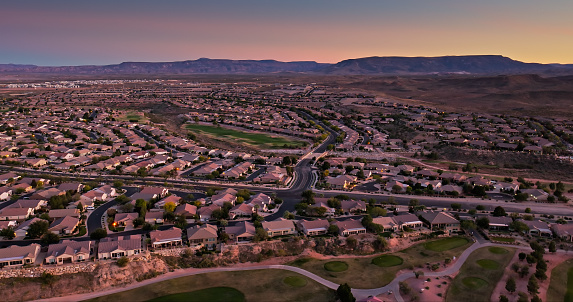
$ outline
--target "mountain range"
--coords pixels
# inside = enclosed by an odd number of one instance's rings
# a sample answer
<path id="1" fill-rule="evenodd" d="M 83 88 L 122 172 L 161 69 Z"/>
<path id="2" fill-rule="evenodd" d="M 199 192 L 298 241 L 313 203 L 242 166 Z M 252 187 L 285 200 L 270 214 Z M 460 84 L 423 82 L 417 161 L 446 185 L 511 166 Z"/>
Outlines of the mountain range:
<path id="1" fill-rule="evenodd" d="M 507 57 L 496 55 L 474 55 L 470 56 L 414 57 L 371 57 L 346 60 L 333 64 L 309 61 L 282 62 L 274 60 L 243 60 L 211 59 L 203 58 L 195 60 L 172 62 L 127 62 L 111 65 L 53 66 L 46 66 L 7 64 L 0 64 L 0 74 L 21 74 L 25 73 L 42 74 L 112 75 L 159 74 L 261 74 L 294 73 L 325 75 L 411 75 L 434 74 L 510 74 L 543 73 L 573 74 L 573 65 L 526 63 L 514 60 Z"/>

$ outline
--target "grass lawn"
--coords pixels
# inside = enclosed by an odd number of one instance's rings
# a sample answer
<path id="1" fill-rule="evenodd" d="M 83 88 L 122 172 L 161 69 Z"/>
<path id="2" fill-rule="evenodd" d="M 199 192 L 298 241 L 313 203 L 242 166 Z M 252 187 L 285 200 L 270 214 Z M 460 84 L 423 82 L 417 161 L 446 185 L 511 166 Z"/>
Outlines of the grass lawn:
<path id="1" fill-rule="evenodd" d="M 439 239 L 437 240 L 425 243 L 424 246 L 427 250 L 438 252 L 441 252 L 453 249 L 467 244 L 469 241 L 467 238 L 463 237 L 449 237 L 447 238 Z"/>
<path id="2" fill-rule="evenodd" d="M 479 259 L 481 260 L 477 260 L 476 263 L 483 268 L 493 270 L 499 269 L 500 265 L 497 261 L 489 259 Z"/>
<path id="3" fill-rule="evenodd" d="M 209 294 L 213 287 L 239 289 L 244 295 L 244 300 L 249 301 L 335 301 L 334 291 L 310 279 L 292 272 L 283 270 L 268 269 L 264 270 L 209 273 L 178 278 L 155 283 L 142 287 L 94 299 L 90 301 L 144 301 L 175 294 L 183 294 L 179 297 L 188 299 L 191 293 L 197 294 L 200 290 L 207 290 L 205 294 Z M 305 280 L 307 284 L 294 290 L 292 286 L 284 282 L 285 278 L 295 276 Z M 212 299 L 204 298 L 197 301 L 212 301 Z"/>
<path id="4" fill-rule="evenodd" d="M 372 258 L 372 263 L 380 267 L 390 267 L 400 265 L 403 263 L 403 259 L 397 256 L 391 255 L 382 255 L 373 259 Z"/>
<path id="5" fill-rule="evenodd" d="M 570 259 L 558 265 L 552 270 L 551 275 L 550 284 L 547 293 L 547 301 L 564 301 L 568 302 L 573 301 L 573 259 Z"/>
<path id="6" fill-rule="evenodd" d="M 492 253 L 490 249 L 484 247 L 476 250 L 469 256 L 467 261 L 462 266 L 458 274 L 451 283 L 446 295 L 446 301 L 489 301 L 495 287 L 503 275 L 505 267 L 509 264 L 515 252 L 514 248 L 499 248 L 506 249 L 507 253 Z M 481 259 L 473 262 L 472 259 Z"/>
<path id="7" fill-rule="evenodd" d="M 275 136 L 270 134 L 245 132 L 223 127 L 212 126 L 208 125 L 189 124 L 185 126 L 185 128 L 194 132 L 218 138 L 224 140 L 239 141 L 246 144 L 262 148 L 284 148 L 285 145 L 290 146 L 294 146 L 298 148 L 305 146 L 306 142 L 299 140 L 286 138 L 281 136 Z"/>
<path id="8" fill-rule="evenodd" d="M 331 272 L 340 272 L 345 271 L 348 269 L 348 265 L 346 262 L 340 261 L 331 261 L 324 264 L 324 269 Z"/>
<path id="9" fill-rule="evenodd" d="M 507 254 L 509 251 L 507 249 L 499 247 L 491 247 L 488 249 L 491 253 L 498 254 Z"/>
<path id="10" fill-rule="evenodd" d="M 312 258 L 304 258 L 298 259 L 290 263 L 290 265 L 300 267 L 326 279 L 339 284 L 347 283 L 353 288 L 367 289 L 384 286 L 391 282 L 395 277 L 397 272 L 403 269 L 413 269 L 419 266 L 424 266 L 428 263 L 433 263 L 442 262 L 447 258 L 458 257 L 464 250 L 470 246 L 468 240 L 465 240 L 465 244 L 443 252 L 437 252 L 426 249 L 423 242 L 398 252 L 384 255 L 389 257 L 375 256 L 377 257 L 352 258 L 336 259 L 344 262 L 348 265 L 348 269 L 341 272 L 334 272 L 325 270 L 325 264 L 332 260 L 320 260 Z M 393 266 L 382 267 L 375 264 L 376 263 L 391 264 L 399 259 L 403 262 Z"/>
<path id="11" fill-rule="evenodd" d="M 139 122 L 147 122 L 148 120 L 143 113 L 135 111 L 128 111 L 117 117 L 118 122 L 119 121 L 125 121 L 136 120 Z"/>
<path id="12" fill-rule="evenodd" d="M 489 238 L 493 241 L 504 242 L 511 243 L 515 242 L 515 240 L 514 238 L 498 237 L 490 236 Z"/>
<path id="13" fill-rule="evenodd" d="M 229 287 L 213 287 L 205 289 L 189 292 L 180 293 L 168 295 L 148 300 L 150 302 L 200 302 L 204 301 L 221 302 L 241 302 L 245 301 L 245 297 L 243 293 L 233 288 Z"/>
<path id="14" fill-rule="evenodd" d="M 308 283 L 307 279 L 304 278 L 299 276 L 289 276 L 283 279 L 283 281 L 284 283 L 293 287 L 304 287 Z"/>

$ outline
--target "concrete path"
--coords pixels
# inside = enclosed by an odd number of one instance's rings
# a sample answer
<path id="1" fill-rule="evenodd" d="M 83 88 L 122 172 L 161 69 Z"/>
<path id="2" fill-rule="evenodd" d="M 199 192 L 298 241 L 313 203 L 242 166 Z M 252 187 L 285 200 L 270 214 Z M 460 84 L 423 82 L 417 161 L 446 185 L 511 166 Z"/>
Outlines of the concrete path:
<path id="1" fill-rule="evenodd" d="M 190 268 L 167 273 L 155 278 L 147 280 L 126 286 L 93 293 L 79 294 L 61 297 L 55 297 L 38 301 L 50 301 L 55 302 L 70 301 L 80 301 L 112 294 L 145 286 L 151 284 L 176 278 L 215 272 L 244 271 L 267 269 L 278 269 L 291 271 L 305 276 L 329 288 L 336 290 L 339 286 L 339 284 L 325 279 L 315 274 L 300 268 L 286 265 L 259 265 L 261 266 L 241 267 L 222 267 L 202 269 Z M 387 285 L 382 287 L 370 289 L 352 289 L 353 294 L 357 299 L 362 299 L 371 296 L 376 296 L 391 291 L 393 292 L 397 301 L 402 302 L 403 300 L 399 292 L 399 283 L 415 276 L 413 271 L 401 273 L 391 282 Z M 426 273 L 424 277 L 437 277 L 446 276 L 457 272 L 472 253 L 479 248 L 491 246 L 514 247 L 501 244 L 475 242 L 467 249 L 454 261 L 452 265 L 443 271 Z"/>

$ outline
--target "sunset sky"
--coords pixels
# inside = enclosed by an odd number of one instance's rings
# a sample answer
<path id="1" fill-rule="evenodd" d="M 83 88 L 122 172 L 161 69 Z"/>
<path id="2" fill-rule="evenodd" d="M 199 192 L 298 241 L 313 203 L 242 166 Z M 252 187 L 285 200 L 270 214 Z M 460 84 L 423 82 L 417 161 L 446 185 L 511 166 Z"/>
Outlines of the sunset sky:
<path id="1" fill-rule="evenodd" d="M 202 57 L 236 59 L 274 59 L 283 61 L 312 60 L 320 62 L 337 62 L 345 59 L 372 56 L 429 56 L 487 54 L 500 54 L 520 61 L 547 63 L 573 63 L 573 1 L 569 0 L 472 0 L 399 0 L 294 0 L 284 1 L 262 0 L 158 1 L 139 0 L 135 1 L 119 0 L 109 1 L 19 0 L 3 3 L 0 7 L 0 63 L 32 64 L 53 66 L 60 65 L 112 64 L 128 61 L 176 61 L 197 59 Z"/>

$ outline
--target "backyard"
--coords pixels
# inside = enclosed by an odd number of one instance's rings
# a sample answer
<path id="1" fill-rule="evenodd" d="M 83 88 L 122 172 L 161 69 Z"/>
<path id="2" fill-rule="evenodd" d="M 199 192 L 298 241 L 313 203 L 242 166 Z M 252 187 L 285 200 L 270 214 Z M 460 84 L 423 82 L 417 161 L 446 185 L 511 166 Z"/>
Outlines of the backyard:
<path id="1" fill-rule="evenodd" d="M 428 263 L 432 264 L 439 263 L 443 263 L 446 258 L 452 259 L 454 256 L 458 257 L 464 250 L 470 246 L 468 238 L 462 237 L 450 237 L 431 241 L 427 243 L 421 243 L 396 253 L 380 255 L 371 257 L 351 258 L 337 258 L 336 261 L 330 260 L 320 260 L 312 258 L 302 258 L 294 261 L 289 265 L 300 267 L 335 283 L 347 283 L 353 288 L 368 289 L 384 286 L 391 282 L 395 277 L 397 272 L 403 269 L 411 269 L 424 267 Z"/>
<path id="2" fill-rule="evenodd" d="M 184 127 L 193 132 L 212 137 L 214 137 L 220 140 L 230 140 L 234 142 L 239 141 L 244 144 L 245 144 L 261 148 L 275 149 L 288 147 L 299 148 L 306 146 L 308 143 L 304 141 L 286 137 L 273 135 L 265 133 L 246 132 L 228 128 L 213 125 L 189 124 Z"/>
<path id="3" fill-rule="evenodd" d="M 483 247 L 473 252 L 462 266 L 458 274 L 451 283 L 446 295 L 446 301 L 489 301 L 493 291 L 503 275 L 505 267 L 508 265 L 514 255 L 515 249 L 511 248 L 491 247 Z"/>

